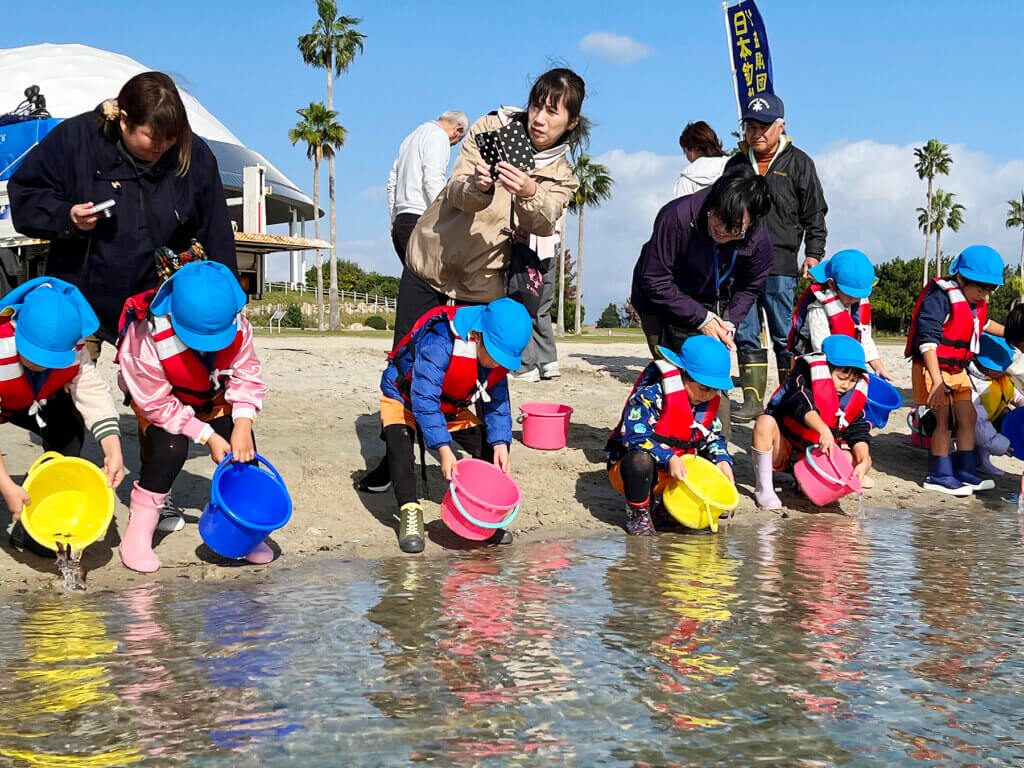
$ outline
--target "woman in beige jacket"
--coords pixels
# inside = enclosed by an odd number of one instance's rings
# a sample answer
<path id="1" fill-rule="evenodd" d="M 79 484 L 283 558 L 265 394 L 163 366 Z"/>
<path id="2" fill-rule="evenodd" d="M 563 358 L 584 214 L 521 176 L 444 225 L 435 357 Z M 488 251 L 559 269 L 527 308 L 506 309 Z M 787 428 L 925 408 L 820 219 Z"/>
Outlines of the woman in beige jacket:
<path id="1" fill-rule="evenodd" d="M 398 296 L 394 341 L 402 339 L 425 312 L 445 304 L 484 304 L 505 296 L 505 275 L 513 238 L 530 246 L 541 260 L 555 256 L 556 228 L 577 186 L 568 155 L 580 143 L 585 131 L 581 110 L 585 94 L 585 82 L 570 69 L 556 68 L 540 76 L 532 86 L 526 110 L 504 107 L 477 120 L 463 144 L 447 186 L 420 217 L 409 241 Z M 475 138 L 479 133 L 498 129 L 514 120 L 523 123 L 531 142 L 535 169 L 526 173 L 505 162 L 498 163 L 493 174 L 482 158 Z M 366 492 L 387 492 L 391 487 L 386 459 L 357 482 L 357 489 Z"/>

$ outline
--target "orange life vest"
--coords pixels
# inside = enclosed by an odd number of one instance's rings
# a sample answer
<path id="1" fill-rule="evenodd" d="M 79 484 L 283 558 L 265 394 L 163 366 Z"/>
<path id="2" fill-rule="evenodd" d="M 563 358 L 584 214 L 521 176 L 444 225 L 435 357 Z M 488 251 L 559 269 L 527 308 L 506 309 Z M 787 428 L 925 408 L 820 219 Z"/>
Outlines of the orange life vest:
<path id="1" fill-rule="evenodd" d="M 242 343 L 242 331 L 240 327 L 229 346 L 215 353 L 212 369 L 207 367 L 200 353 L 186 346 L 175 333 L 168 316 L 150 317 L 149 325 L 159 359 L 175 396 L 183 403 L 201 412 L 211 409 L 219 395 L 223 393 Z"/>
<path id="2" fill-rule="evenodd" d="M 679 368 L 664 360 L 655 360 L 641 374 L 630 393 L 618 424 L 610 436 L 610 441 L 617 441 L 625 418 L 629 400 L 638 389 L 653 382 L 657 376 L 664 396 L 663 409 L 654 430 L 653 439 L 672 448 L 676 455 L 695 454 L 709 434 L 720 404 L 720 395 L 709 401 L 702 422 L 696 422 Z"/>
<path id="3" fill-rule="evenodd" d="M 940 369 L 954 373 L 963 370 L 980 348 L 980 336 L 987 322 L 987 302 L 980 302 L 973 311 L 955 279 L 935 278 L 919 295 L 912 315 L 911 328 L 905 350 L 905 356 L 910 356 L 917 351 L 917 321 L 923 300 L 933 285 L 946 292 L 951 306 L 950 311 L 942 328 L 942 338 L 936 350 Z"/>
<path id="4" fill-rule="evenodd" d="M 809 354 L 799 358 L 808 365 L 815 410 L 830 429 L 842 431 L 860 415 L 866 405 L 869 379 L 866 373 L 862 375 L 855 388 L 848 393 L 848 398 L 845 408 L 840 406 L 840 397 L 833 382 L 829 365 L 824 354 Z M 817 432 L 791 416 L 785 415 L 780 425 L 783 435 L 789 440 L 802 448 L 819 442 L 820 436 Z"/>
<path id="5" fill-rule="evenodd" d="M 47 399 L 68 385 L 78 374 L 80 367 L 77 362 L 68 368 L 50 369 L 39 391 L 35 392 L 25 370 L 21 364 L 15 342 L 15 328 L 9 315 L 0 318 L 0 420 L 6 420 L 13 414 L 26 411 L 36 418 L 41 428 L 45 425 L 38 412 Z M 76 351 L 82 347 L 78 344 Z"/>
<path id="6" fill-rule="evenodd" d="M 412 328 L 396 345 L 386 358 L 390 361 L 395 361 L 399 375 L 396 381 L 396 386 L 405 401 L 411 403 L 412 363 L 403 371 L 398 361 L 412 344 L 413 336 L 421 330 L 441 322 L 447 323 L 454 337 L 452 355 L 444 376 L 441 389 L 441 412 L 447 416 L 453 416 L 472 405 L 478 400 L 489 401 L 488 391 L 504 379 L 507 374 L 507 370 L 499 366 L 490 370 L 484 381 L 480 382 L 476 341 L 462 339 L 454 330 L 454 316 L 459 307 L 453 306 L 441 306 L 431 310 L 419 318 Z M 415 361 L 415 345 L 408 350 Z"/>
<path id="7" fill-rule="evenodd" d="M 867 298 L 860 300 L 849 308 L 845 307 L 840 300 L 837 293 L 818 284 L 811 284 L 801 297 L 794 312 L 791 330 L 787 342 L 788 349 L 795 352 L 794 345 L 806 321 L 807 308 L 815 300 L 822 304 L 828 320 L 831 334 L 849 336 L 861 342 L 863 327 L 870 327 L 871 317 L 870 303 Z"/>

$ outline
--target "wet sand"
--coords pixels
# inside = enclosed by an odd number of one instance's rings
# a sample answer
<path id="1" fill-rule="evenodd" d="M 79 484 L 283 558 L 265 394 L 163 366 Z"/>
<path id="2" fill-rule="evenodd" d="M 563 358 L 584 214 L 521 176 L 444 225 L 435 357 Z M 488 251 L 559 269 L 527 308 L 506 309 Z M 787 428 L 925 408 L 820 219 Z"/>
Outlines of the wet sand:
<path id="1" fill-rule="evenodd" d="M 256 340 L 270 392 L 255 427 L 258 450 L 278 467 L 295 501 L 292 522 L 271 537 L 271 545 L 281 553 L 273 564 L 259 567 L 222 560 L 202 543 L 196 524 L 207 499 L 214 466 L 205 448 L 195 447 L 174 486 L 173 498 L 186 512 L 186 528 L 163 536 L 155 547 L 164 567 L 155 574 L 135 574 L 122 566 L 116 548 L 128 515 L 127 501 L 139 467 L 136 423 L 129 409 L 119 405 L 128 475 L 118 492 L 115 519 L 104 539 L 88 548 L 83 558 L 89 589 L 119 589 L 156 580 L 272 578 L 274 571 L 312 557 L 365 558 L 400 556 L 396 539 L 396 506 L 392 494 L 358 494 L 353 482 L 384 453 L 379 439 L 378 382 L 389 340 L 362 336 L 311 337 L 261 336 Z M 514 427 L 513 474 L 523 491 L 523 506 L 511 528 L 519 538 L 534 539 L 584 535 L 621 530 L 624 520 L 622 499 L 608 486 L 602 448 L 633 382 L 645 363 L 646 346 L 641 341 L 625 343 L 572 342 L 560 344 L 562 377 L 547 382 L 511 382 L 513 413 L 519 403 L 536 400 L 566 403 L 575 408 L 566 449 L 540 452 L 521 445 L 519 426 Z M 865 506 L 922 510 L 939 504 L 979 510 L 1004 504 L 1000 498 L 1018 490 L 1020 467 L 1016 460 L 997 457 L 995 463 L 1012 473 L 997 482 L 997 489 L 962 500 L 923 491 L 920 486 L 926 467 L 926 454 L 909 444 L 905 409 L 894 413 L 885 431 L 875 434 L 872 446 L 875 487 L 864 494 Z M 3 535 L 0 594 L 58 588 L 55 561 L 12 549 Z M 735 424 L 732 445 L 741 500 L 735 514 L 718 535 L 729 536 L 729 526 L 756 523 L 777 514 L 756 509 L 752 499 L 753 477 L 749 456 L 750 426 Z M 428 489 L 424 495 L 428 540 L 423 557 L 435 557 L 474 546 L 448 533 L 437 512 L 445 489 L 436 460 L 428 455 Z M 11 425 L 2 426 L 6 464 L 18 482 L 42 450 L 37 439 Z M 787 476 L 775 474 L 787 516 L 857 514 L 856 498 L 822 510 L 795 494 Z M 902 359 L 902 345 L 881 345 L 884 362 L 910 405 L 910 367 Z M 99 365 L 113 387 L 115 371 L 107 348 Z M 89 438 L 84 456 L 100 461 L 98 446 Z M 10 514 L 0 506 L 0 525 L 10 528 Z"/>

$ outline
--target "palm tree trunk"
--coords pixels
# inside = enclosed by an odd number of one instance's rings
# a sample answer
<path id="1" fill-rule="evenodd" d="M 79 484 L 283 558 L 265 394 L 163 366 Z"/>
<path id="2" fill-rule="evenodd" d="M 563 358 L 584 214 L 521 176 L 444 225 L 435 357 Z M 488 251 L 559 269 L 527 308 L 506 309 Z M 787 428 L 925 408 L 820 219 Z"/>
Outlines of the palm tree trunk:
<path id="1" fill-rule="evenodd" d="M 322 251 L 318 247 L 316 255 L 316 294 L 318 329 L 323 331 L 325 327 L 325 312 L 323 294 Z M 321 236 L 320 229 L 319 186 L 319 170 L 320 158 L 316 157 L 314 167 L 314 184 L 313 191 L 315 236 L 319 240 Z"/>
<path id="2" fill-rule="evenodd" d="M 930 174 L 928 180 L 927 202 L 925 228 L 925 242 L 923 272 L 923 286 L 928 284 L 929 260 L 930 225 L 932 213 L 933 178 Z"/>
<path id="3" fill-rule="evenodd" d="M 942 277 L 941 251 L 940 249 L 941 235 L 942 227 L 937 227 L 935 231 L 936 241 L 936 268 L 935 277 Z"/>
<path id="4" fill-rule="evenodd" d="M 1024 299 L 1024 230 L 1022 230 L 1021 259 L 1020 257 L 1021 294 L 1021 298 Z M 1024 204 L 1024 195 L 1022 195 L 1022 204 Z"/>
<path id="5" fill-rule="evenodd" d="M 330 205 L 329 214 L 331 243 L 329 296 L 330 318 L 329 326 L 331 330 L 340 330 L 340 306 L 338 300 L 337 261 L 338 250 L 337 243 L 335 190 L 335 160 L 333 152 L 329 159 L 329 191 Z M 327 71 L 327 110 L 333 110 L 333 45 L 328 40 L 330 49 Z"/>
<path id="6" fill-rule="evenodd" d="M 575 334 L 580 335 L 582 332 L 582 308 L 583 296 L 582 273 L 582 259 L 584 235 L 584 207 L 581 207 L 579 212 L 578 231 L 578 244 L 576 258 L 576 283 L 577 287 L 575 301 Z"/>
<path id="7" fill-rule="evenodd" d="M 560 338 L 565 335 L 564 301 L 565 299 L 565 253 L 564 248 L 560 248 L 559 253 L 557 291 L 558 289 L 557 326 L 557 333 Z M 1022 245 L 1022 270 L 1024 270 L 1024 245 Z"/>

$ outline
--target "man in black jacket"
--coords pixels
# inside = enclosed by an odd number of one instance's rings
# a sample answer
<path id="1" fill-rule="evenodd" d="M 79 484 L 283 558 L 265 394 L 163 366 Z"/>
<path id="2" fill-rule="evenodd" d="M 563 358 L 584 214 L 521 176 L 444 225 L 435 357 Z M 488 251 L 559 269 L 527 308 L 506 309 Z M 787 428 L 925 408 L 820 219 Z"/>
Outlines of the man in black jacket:
<path id="1" fill-rule="evenodd" d="M 765 311 L 781 380 L 791 367 L 791 356 L 786 350 L 786 341 L 791 324 L 798 271 L 798 252 L 802 241 L 805 247 L 804 275 L 824 257 L 827 232 L 825 222 L 827 206 L 813 160 L 783 134 L 785 126 L 783 101 L 773 94 L 763 94 L 750 100 L 742 111 L 746 141 L 740 144 L 742 152 L 732 158 L 726 166 L 725 173 L 738 165 L 749 164 L 767 179 L 772 205 L 766 220 L 774 251 L 774 268 L 758 301 L 737 329 L 735 337 L 744 402 L 732 417 L 745 422 L 760 415 L 767 382 L 767 350 L 760 347 L 761 309 Z"/>

